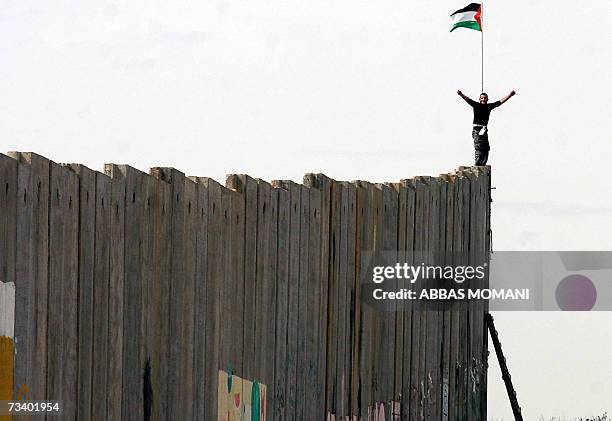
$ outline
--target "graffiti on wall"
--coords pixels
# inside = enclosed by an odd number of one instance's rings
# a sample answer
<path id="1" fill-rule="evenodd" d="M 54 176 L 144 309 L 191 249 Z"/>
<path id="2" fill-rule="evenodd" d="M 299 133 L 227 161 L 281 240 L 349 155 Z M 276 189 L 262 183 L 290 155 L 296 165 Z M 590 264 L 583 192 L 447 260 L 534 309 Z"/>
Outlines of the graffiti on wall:
<path id="1" fill-rule="evenodd" d="M 266 385 L 253 381 L 245 380 L 235 375 L 229 374 L 224 371 L 219 371 L 218 396 L 218 421 L 266 421 Z"/>
<path id="2" fill-rule="evenodd" d="M 15 287 L 14 283 L 6 283 L 0 282 L 0 400 L 9 400 L 13 399 L 13 378 L 14 356 L 14 320 L 15 298 Z M 4 419 L 1 415 L 0 419 Z"/>
<path id="3" fill-rule="evenodd" d="M 377 403 L 368 408 L 368 415 L 364 417 L 352 416 L 347 417 L 337 416 L 336 414 L 328 413 L 327 416 L 327 421 L 342 421 L 347 419 L 351 421 L 399 421 L 401 418 L 401 406 L 400 402 L 388 402 L 386 403 Z"/>

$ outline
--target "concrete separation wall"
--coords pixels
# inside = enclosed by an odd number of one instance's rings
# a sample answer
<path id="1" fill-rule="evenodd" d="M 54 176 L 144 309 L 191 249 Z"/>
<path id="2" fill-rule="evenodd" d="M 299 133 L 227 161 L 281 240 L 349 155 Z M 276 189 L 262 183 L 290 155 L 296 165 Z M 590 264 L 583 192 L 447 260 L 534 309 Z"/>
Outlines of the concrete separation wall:
<path id="1" fill-rule="evenodd" d="M 0 156 L 0 397 L 7 400 L 5 387 L 11 381 L 13 398 L 63 400 L 63 420 L 234 420 L 246 414 L 254 420 L 397 420 L 486 420 L 486 378 L 487 342 L 484 321 L 485 305 L 470 303 L 469 311 L 427 311 L 399 303 L 403 311 L 381 312 L 363 304 L 359 286 L 369 250 L 389 251 L 404 259 L 413 250 L 430 250 L 450 254 L 462 251 L 472 259 L 489 252 L 490 224 L 490 167 L 465 167 L 440 177 L 417 177 L 394 183 L 340 182 L 319 174 L 306 174 L 302 185 L 289 181 L 268 182 L 245 175 L 228 175 L 224 186 L 209 178 L 187 176 L 173 168 L 152 168 L 149 175 L 127 165 L 106 164 L 103 174 L 78 164 L 58 164 L 33 153 L 13 152 Z M 5 369 L 5 340 L 15 347 L 12 371 Z M 5 303 L 14 283 L 14 315 Z"/>

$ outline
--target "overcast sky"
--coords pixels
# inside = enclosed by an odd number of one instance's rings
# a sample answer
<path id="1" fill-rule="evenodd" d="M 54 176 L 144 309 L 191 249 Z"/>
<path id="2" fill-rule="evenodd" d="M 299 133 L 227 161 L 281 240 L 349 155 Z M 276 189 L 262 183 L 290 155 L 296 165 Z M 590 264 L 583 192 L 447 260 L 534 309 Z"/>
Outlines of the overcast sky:
<path id="1" fill-rule="evenodd" d="M 259 178 L 300 180 L 305 172 L 323 172 L 339 180 L 393 181 L 417 175 L 436 175 L 472 163 L 471 110 L 455 93 L 458 88 L 475 98 L 480 90 L 480 33 L 464 29 L 449 33 L 450 13 L 468 4 L 459 0 L 431 2 L 351 0 L 323 1 L 237 0 L 89 2 L 20 0 L 0 2 L 0 150 L 36 151 L 58 162 L 80 162 L 100 171 L 104 162 L 127 163 L 146 171 L 153 166 L 173 166 L 190 175 L 211 176 L 223 182 L 226 173 L 246 172 Z M 485 3 L 485 89 L 494 101 L 514 88 L 519 94 L 492 114 L 490 132 L 494 193 L 493 216 L 494 246 L 497 250 L 612 250 L 612 196 L 610 192 L 611 131 L 612 1 L 518 0 Z M 582 416 L 612 409 L 612 314 L 508 313 L 495 316 L 526 419 L 555 415 Z M 495 359 L 490 359 L 489 412 L 491 419 L 512 419 Z"/>

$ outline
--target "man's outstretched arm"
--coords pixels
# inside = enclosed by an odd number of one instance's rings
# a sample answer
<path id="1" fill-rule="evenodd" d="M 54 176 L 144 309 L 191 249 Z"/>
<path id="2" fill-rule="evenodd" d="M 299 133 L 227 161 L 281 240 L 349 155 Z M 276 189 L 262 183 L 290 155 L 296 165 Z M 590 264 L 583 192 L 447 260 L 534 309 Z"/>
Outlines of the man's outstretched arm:
<path id="1" fill-rule="evenodd" d="M 509 100 L 510 98 L 516 94 L 517 93 L 513 90 L 506 96 L 499 100 L 500 103 L 502 104 Z"/>
<path id="2" fill-rule="evenodd" d="M 460 97 L 464 99 L 467 103 L 471 105 L 471 104 L 475 102 L 476 101 L 471 100 L 470 98 L 463 94 L 461 90 L 458 90 L 457 93 Z"/>

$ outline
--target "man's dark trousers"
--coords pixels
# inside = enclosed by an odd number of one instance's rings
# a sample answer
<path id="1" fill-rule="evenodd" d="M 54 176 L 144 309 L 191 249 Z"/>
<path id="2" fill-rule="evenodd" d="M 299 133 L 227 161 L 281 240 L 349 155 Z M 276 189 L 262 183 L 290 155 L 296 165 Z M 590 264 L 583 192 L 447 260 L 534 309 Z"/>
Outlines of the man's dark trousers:
<path id="1" fill-rule="evenodd" d="M 484 135 L 479 133 L 483 127 L 475 125 L 473 129 L 472 136 L 474 141 L 475 155 L 475 166 L 482 166 L 486 165 L 488 158 L 490 147 L 488 140 L 488 129 L 485 129 Z"/>

